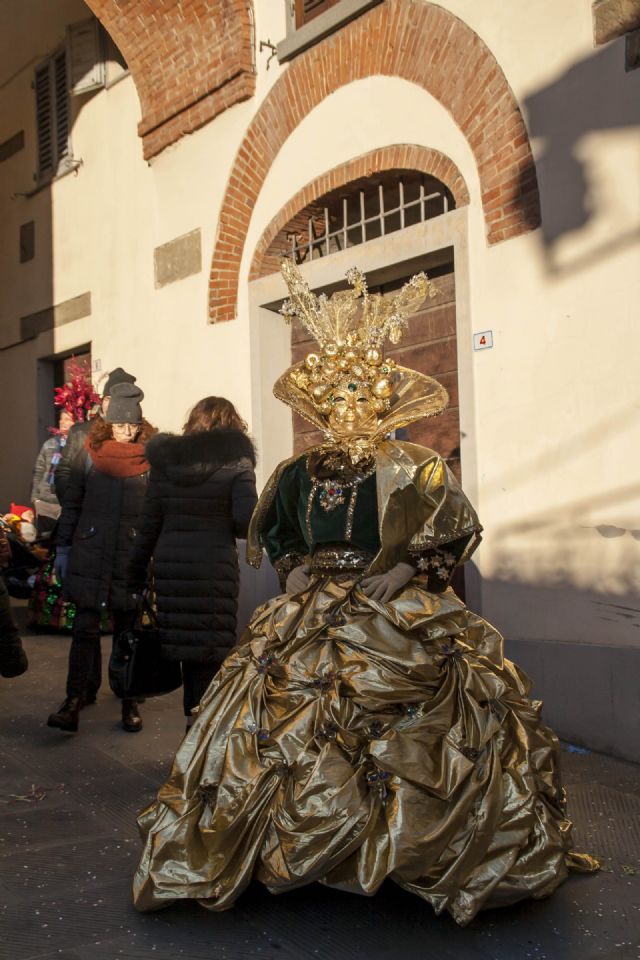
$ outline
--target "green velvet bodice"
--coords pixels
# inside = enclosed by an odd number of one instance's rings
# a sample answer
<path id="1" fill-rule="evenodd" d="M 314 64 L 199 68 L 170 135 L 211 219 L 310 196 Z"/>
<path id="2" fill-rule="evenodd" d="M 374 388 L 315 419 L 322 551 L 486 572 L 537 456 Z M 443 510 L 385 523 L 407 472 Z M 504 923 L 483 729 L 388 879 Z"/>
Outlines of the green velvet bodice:
<path id="1" fill-rule="evenodd" d="M 353 489 L 331 477 L 329 482 L 315 481 L 307 466 L 307 457 L 303 455 L 286 469 L 279 481 L 277 493 L 265 519 L 263 530 L 263 542 L 272 563 L 287 554 L 312 555 L 317 544 L 348 542 L 358 548 L 376 553 L 380 546 L 375 471 L 365 478 L 357 487 L 351 523 L 351 537 L 348 536 L 349 510 Z M 335 505 L 328 510 L 322 505 L 333 501 Z"/>

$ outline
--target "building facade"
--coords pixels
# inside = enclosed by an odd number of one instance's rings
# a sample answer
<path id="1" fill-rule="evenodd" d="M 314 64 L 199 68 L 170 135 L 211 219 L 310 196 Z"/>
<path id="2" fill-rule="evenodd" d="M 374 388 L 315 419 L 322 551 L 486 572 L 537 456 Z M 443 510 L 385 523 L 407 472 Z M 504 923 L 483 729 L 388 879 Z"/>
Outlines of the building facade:
<path id="1" fill-rule="evenodd" d="M 146 394 L 145 413 L 163 429 L 179 430 L 192 403 L 211 393 L 229 396 L 248 420 L 259 451 L 261 483 L 279 460 L 315 439 L 270 393 L 275 378 L 305 347 L 303 333 L 285 325 L 277 312 L 285 291 L 276 267 L 283 251 L 296 257 L 313 290 L 337 290 L 353 263 L 366 270 L 371 286 L 389 292 L 418 269 L 427 269 L 438 284 L 438 295 L 416 319 L 398 352 L 403 360 L 441 379 L 451 394 L 450 410 L 440 419 L 416 425 L 409 437 L 438 449 L 457 471 L 485 526 L 485 541 L 465 576 L 467 601 L 507 634 L 507 652 L 534 676 L 549 719 L 563 735 L 587 746 L 638 759 L 640 635 L 640 427 L 637 367 L 640 288 L 640 134 L 639 5 L 631 0 L 500 2 L 401 0 L 58 0 L 9 0 L 0 10 L 0 396 L 9 417 L 0 482 L 1 504 L 26 498 L 34 457 L 52 419 L 52 388 L 68 356 L 90 354 L 95 384 L 115 365 L 133 371 Z"/>

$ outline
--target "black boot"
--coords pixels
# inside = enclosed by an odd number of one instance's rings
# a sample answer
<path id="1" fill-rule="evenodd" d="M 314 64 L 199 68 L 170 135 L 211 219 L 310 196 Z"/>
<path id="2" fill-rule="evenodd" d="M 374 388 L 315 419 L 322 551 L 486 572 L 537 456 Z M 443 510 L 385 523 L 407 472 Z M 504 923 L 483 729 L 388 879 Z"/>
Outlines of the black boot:
<path id="1" fill-rule="evenodd" d="M 78 729 L 78 718 L 82 703 L 81 697 L 67 697 L 60 707 L 57 712 L 50 715 L 47 721 L 48 726 L 60 729 L 69 732 L 76 732 Z"/>
<path id="2" fill-rule="evenodd" d="M 142 728 L 142 719 L 139 714 L 137 701 L 129 699 L 123 699 L 122 704 L 122 725 L 125 730 L 129 732 L 139 732 Z"/>
<path id="3" fill-rule="evenodd" d="M 0 653 L 0 675 L 5 678 L 12 678 L 17 677 L 25 673 L 28 668 L 28 660 L 19 638 L 8 643 L 3 643 Z"/>

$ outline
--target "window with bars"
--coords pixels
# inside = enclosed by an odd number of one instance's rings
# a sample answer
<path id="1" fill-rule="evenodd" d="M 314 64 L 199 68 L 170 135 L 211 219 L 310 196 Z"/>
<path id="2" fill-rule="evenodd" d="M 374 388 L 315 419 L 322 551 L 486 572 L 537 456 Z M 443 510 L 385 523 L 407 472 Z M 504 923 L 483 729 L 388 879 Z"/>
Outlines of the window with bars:
<path id="1" fill-rule="evenodd" d="M 333 191 L 302 212 L 285 229 L 288 250 L 284 251 L 299 264 L 335 253 L 442 215 L 455 208 L 455 201 L 447 187 L 436 178 L 407 170 L 390 172 L 377 178 L 364 178 L 349 185 L 347 189 Z"/>
<path id="2" fill-rule="evenodd" d="M 37 179 L 41 181 L 54 177 L 65 170 L 70 164 L 72 159 L 70 139 L 70 105 L 68 87 L 66 50 L 60 50 L 36 69 L 34 83 L 36 108 L 37 162 Z"/>
<path id="3" fill-rule="evenodd" d="M 295 22 L 296 28 L 299 28 L 330 8 L 336 5 L 341 0 L 295 0 Z"/>

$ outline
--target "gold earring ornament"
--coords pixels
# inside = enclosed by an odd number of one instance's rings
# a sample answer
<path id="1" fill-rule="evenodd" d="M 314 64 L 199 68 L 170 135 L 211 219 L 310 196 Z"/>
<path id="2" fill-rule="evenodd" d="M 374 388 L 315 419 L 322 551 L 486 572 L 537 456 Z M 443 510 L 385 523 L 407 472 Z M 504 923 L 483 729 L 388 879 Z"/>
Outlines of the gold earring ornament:
<path id="1" fill-rule="evenodd" d="M 382 360 L 382 353 L 379 348 L 375 347 L 369 347 L 365 353 L 365 360 L 369 365 L 373 366 L 377 366 L 381 364 Z"/>
<path id="2" fill-rule="evenodd" d="M 376 397 L 383 399 L 387 399 L 393 394 L 393 387 L 389 379 L 384 376 L 376 381 L 373 387 L 373 392 Z"/>
<path id="3" fill-rule="evenodd" d="M 311 390 L 311 394 L 315 402 L 322 402 L 325 398 L 329 392 L 331 388 L 329 383 L 324 382 L 319 382 L 313 386 Z"/>

